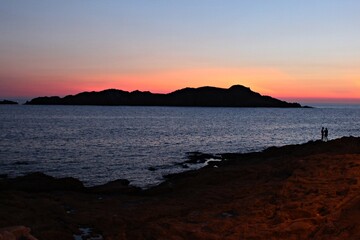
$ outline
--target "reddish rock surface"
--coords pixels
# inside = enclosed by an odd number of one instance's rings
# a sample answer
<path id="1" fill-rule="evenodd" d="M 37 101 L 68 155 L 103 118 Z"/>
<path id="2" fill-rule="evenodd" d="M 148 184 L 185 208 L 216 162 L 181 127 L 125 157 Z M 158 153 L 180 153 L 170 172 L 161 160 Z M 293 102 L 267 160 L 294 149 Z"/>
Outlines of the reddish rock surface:
<path id="1" fill-rule="evenodd" d="M 12 180 L 2 180 L 3 187 L 0 191 L 0 227 L 22 225 L 30 227 L 33 235 L 40 239 L 73 239 L 73 234 L 79 234 L 79 227 L 90 227 L 94 235 L 100 234 L 106 239 L 360 239 L 360 183 L 360 138 L 349 137 L 327 142 L 312 142 L 301 145 L 288 146 L 269 149 L 261 153 L 226 155 L 230 159 L 221 163 L 216 163 L 218 167 L 209 166 L 198 171 L 188 172 L 173 176 L 160 186 L 144 191 L 134 189 L 130 191 L 126 190 L 126 181 L 116 181 L 102 188 L 80 190 L 75 188 L 67 189 L 62 187 L 56 191 L 23 189 L 13 189 L 5 186 Z"/>
<path id="2" fill-rule="evenodd" d="M 13 227 L 0 228 L 0 240 L 38 240 L 30 234 L 30 228 L 23 226 L 11 226 Z"/>

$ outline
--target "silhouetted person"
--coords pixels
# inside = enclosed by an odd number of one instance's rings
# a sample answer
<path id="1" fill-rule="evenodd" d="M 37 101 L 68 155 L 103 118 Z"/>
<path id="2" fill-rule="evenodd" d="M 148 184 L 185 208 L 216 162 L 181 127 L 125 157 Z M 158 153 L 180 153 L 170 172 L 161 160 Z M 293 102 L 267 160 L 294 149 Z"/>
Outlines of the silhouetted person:
<path id="1" fill-rule="evenodd" d="M 328 130 L 329 129 L 325 128 L 324 133 L 324 141 L 328 141 Z"/>
<path id="2" fill-rule="evenodd" d="M 324 127 L 322 127 L 321 132 L 321 141 L 324 141 Z"/>

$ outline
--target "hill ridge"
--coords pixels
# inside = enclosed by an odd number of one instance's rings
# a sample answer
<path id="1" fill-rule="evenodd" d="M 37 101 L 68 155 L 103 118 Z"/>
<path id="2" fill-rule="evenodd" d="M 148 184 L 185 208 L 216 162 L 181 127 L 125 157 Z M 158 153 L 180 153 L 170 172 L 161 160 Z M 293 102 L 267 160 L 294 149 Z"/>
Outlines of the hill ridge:
<path id="1" fill-rule="evenodd" d="M 123 105 L 132 106 L 183 106 L 206 107 L 273 107 L 298 108 L 302 106 L 297 103 L 290 103 L 268 96 L 264 96 L 259 93 L 253 91 L 249 88 L 241 85 L 234 85 L 227 89 L 209 86 L 205 86 L 196 88 L 184 88 L 166 94 L 156 93 L 152 93 L 148 91 L 142 91 L 136 90 L 131 92 L 115 89 L 107 89 L 100 91 L 82 92 L 75 95 L 69 95 L 62 98 L 57 96 L 47 97 L 38 97 L 26 102 L 25 104 L 32 105 L 108 105 L 119 106 Z"/>

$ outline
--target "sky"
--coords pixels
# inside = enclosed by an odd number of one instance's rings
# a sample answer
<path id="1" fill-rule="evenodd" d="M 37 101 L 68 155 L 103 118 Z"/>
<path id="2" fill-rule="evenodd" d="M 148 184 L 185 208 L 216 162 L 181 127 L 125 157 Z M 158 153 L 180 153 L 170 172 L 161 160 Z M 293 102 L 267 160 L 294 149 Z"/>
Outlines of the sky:
<path id="1" fill-rule="evenodd" d="M 63 96 L 84 91 L 96 91 L 112 88 L 130 91 L 137 90 L 165 93 L 187 87 L 212 86 L 226 88 L 236 84 L 244 85 L 259 93 L 287 100 L 302 101 L 310 100 L 360 103 L 360 1 L 354 0 L 158 0 L 0 0 L 0 98 L 30 98 L 40 96 Z"/>

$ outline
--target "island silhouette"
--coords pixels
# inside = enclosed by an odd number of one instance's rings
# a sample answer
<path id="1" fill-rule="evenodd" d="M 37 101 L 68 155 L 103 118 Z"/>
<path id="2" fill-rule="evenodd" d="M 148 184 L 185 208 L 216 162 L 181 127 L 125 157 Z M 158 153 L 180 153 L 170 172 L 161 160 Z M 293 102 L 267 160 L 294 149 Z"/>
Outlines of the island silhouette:
<path id="1" fill-rule="evenodd" d="M 0 104 L 5 104 L 3 105 L 7 104 L 14 105 L 19 104 L 17 102 L 8 100 L 2 100 L 1 102 L 0 100 Z"/>
<path id="2" fill-rule="evenodd" d="M 122 105 L 131 106 L 178 106 L 211 107 L 266 107 L 289 108 L 298 108 L 303 107 L 298 103 L 289 103 L 269 96 L 265 96 L 253 91 L 249 88 L 241 85 L 234 85 L 227 89 L 207 86 L 196 88 L 185 88 L 166 94 L 152 93 L 148 91 L 137 91 L 130 92 L 116 89 L 112 89 L 96 92 L 84 92 L 74 95 L 69 95 L 62 98 L 57 96 L 47 97 L 38 97 L 26 102 L 25 104 L 32 105 L 103 105 L 118 106 Z"/>

